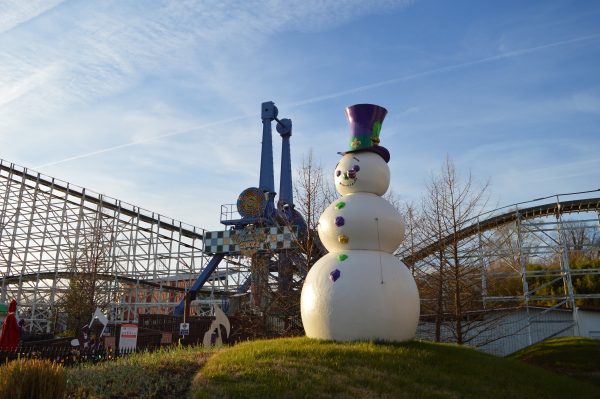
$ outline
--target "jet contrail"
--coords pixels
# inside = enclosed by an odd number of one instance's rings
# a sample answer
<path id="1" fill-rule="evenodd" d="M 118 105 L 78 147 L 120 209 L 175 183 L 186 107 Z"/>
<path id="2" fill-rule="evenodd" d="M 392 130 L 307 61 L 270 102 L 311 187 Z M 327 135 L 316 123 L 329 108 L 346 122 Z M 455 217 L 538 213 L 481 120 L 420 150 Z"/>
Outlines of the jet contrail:
<path id="1" fill-rule="evenodd" d="M 425 76 L 459 69 L 471 66 L 515 57 L 546 49 L 593 39 L 600 37 L 600 34 L 594 34 L 560 41 L 537 46 L 523 49 L 514 50 L 501 54 L 467 62 L 450 65 L 413 74 L 360 86 L 350 89 L 292 103 L 286 104 L 289 107 L 305 105 L 340 97 L 346 95 L 364 91 L 379 87 L 398 83 L 411 80 Z"/>
<path id="2" fill-rule="evenodd" d="M 594 34 L 545 44 L 527 48 L 510 51 L 500 54 L 480 59 L 446 66 L 391 79 L 355 87 L 350 89 L 294 102 L 282 105 L 287 108 L 291 108 L 320 102 L 380 87 L 399 83 L 430 75 L 456 70 L 472 66 L 520 56 L 551 48 L 595 39 L 600 37 L 600 34 Z M 256 114 L 248 114 L 240 116 L 224 119 L 181 131 L 165 134 L 101 149 L 36 166 L 35 169 L 59 164 L 104 153 L 115 150 L 162 139 L 168 137 L 189 133 L 224 124 L 256 116 Z"/>
<path id="3" fill-rule="evenodd" d="M 203 130 L 208 128 L 248 118 L 257 115 L 253 114 L 244 115 L 228 118 L 198 126 L 188 129 L 151 137 L 144 139 L 118 145 L 113 146 L 82 154 L 47 163 L 33 167 L 35 169 L 59 164 L 104 153 L 115 150 L 132 146 L 162 139 L 168 137 L 184 134 L 191 133 L 199 130 Z"/>

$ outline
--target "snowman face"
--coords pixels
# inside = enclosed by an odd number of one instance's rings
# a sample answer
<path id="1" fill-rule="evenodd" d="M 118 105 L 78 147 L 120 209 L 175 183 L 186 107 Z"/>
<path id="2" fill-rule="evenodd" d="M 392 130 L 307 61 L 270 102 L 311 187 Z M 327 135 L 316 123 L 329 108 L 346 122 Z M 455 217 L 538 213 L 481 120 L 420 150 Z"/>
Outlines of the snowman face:
<path id="1" fill-rule="evenodd" d="M 346 153 L 337 165 L 334 174 L 335 184 L 337 192 L 342 195 L 345 195 L 357 192 L 365 192 L 382 195 L 386 192 L 389 186 L 390 176 L 389 168 L 386 162 L 377 154 L 370 152 Z"/>

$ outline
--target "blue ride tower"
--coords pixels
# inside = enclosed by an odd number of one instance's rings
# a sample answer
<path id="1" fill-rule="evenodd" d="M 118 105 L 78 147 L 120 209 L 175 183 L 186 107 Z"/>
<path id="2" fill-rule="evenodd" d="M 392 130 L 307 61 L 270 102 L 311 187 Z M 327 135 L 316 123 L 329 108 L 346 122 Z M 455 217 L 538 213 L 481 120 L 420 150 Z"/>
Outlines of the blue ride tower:
<path id="1" fill-rule="evenodd" d="M 258 187 L 250 187 L 243 190 L 240 194 L 235 205 L 221 205 L 221 223 L 228 227 L 225 231 L 204 233 L 204 250 L 213 257 L 188 291 L 187 295 L 174 310 L 174 315 L 184 315 L 184 309 L 189 309 L 189 302 L 205 284 L 226 255 L 251 255 L 251 277 L 239 287 L 238 293 L 246 292 L 250 287 L 255 305 L 260 303 L 265 282 L 263 275 L 275 268 L 279 277 L 278 286 L 280 290 L 290 290 L 296 256 L 291 255 L 295 241 L 304 235 L 307 229 L 306 223 L 294 205 L 291 160 L 290 138 L 292 134 L 292 121 L 288 119 L 278 119 L 278 110 L 273 101 L 261 103 L 262 136 L 260 174 Z M 275 207 L 276 192 L 274 182 L 272 126 L 273 121 L 277 121 L 276 128 L 282 139 L 280 186 L 279 198 Z M 272 253 L 279 253 L 279 261 L 275 265 L 271 261 Z M 273 235 L 285 237 L 281 243 L 273 239 Z M 222 245 L 223 242 L 235 244 Z"/>

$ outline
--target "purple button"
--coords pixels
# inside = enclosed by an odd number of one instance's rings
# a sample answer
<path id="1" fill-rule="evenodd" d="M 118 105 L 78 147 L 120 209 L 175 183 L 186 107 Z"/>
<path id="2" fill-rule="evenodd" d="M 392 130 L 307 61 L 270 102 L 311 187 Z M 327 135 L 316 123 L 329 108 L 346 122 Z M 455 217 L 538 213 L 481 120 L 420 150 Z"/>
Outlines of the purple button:
<path id="1" fill-rule="evenodd" d="M 335 218 L 335 225 L 338 227 L 340 227 L 344 225 L 345 223 L 345 221 L 343 217 L 339 216 Z"/>
<path id="2" fill-rule="evenodd" d="M 330 273 L 330 277 L 329 275 L 331 281 L 334 282 L 341 276 L 341 274 L 340 270 L 336 269 Z"/>

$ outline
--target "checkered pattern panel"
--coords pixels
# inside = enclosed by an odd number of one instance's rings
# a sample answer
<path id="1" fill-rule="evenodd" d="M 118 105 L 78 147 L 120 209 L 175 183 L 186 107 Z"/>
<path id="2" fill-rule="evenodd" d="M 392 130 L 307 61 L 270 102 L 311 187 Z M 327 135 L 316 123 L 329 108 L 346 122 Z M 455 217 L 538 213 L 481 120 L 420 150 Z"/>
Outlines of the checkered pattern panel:
<path id="1" fill-rule="evenodd" d="M 266 228 L 206 232 L 203 239 L 204 251 L 210 254 L 223 253 L 233 254 L 238 253 L 244 250 L 257 251 L 273 251 L 291 248 L 296 238 L 295 228 L 291 229 L 288 227 L 272 227 Z"/>

